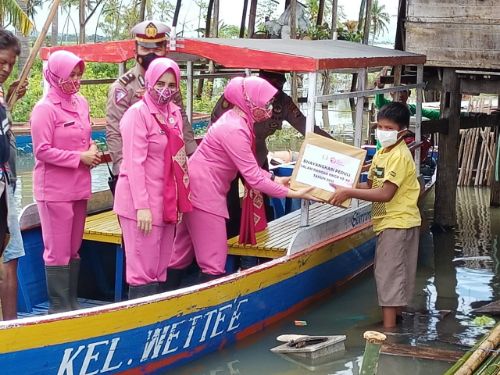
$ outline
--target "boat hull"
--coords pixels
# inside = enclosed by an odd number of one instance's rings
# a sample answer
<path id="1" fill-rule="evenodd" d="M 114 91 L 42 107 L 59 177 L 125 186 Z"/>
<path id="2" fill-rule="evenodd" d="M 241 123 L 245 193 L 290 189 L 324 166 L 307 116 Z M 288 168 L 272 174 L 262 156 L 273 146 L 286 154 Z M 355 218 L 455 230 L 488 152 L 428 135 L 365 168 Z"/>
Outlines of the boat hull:
<path id="1" fill-rule="evenodd" d="M 78 311 L 37 318 L 29 318 L 0 324 L 0 366 L 5 373 L 36 374 L 133 374 L 156 373 L 175 367 L 232 343 L 254 333 L 313 302 L 324 297 L 370 266 L 373 260 L 375 244 L 374 234 L 369 223 L 365 223 L 302 252 L 270 261 L 255 268 L 200 285 L 141 299 Z"/>

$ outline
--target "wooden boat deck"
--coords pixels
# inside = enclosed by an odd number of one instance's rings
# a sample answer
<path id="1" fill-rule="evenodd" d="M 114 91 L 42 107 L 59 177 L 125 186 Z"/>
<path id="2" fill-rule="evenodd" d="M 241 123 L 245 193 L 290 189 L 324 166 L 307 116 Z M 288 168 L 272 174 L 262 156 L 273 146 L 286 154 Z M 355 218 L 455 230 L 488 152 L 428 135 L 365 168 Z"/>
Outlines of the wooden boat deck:
<path id="1" fill-rule="evenodd" d="M 276 258 L 285 255 L 297 230 L 300 225 L 300 209 L 269 223 L 267 228 L 256 235 L 257 244 L 253 245 L 239 244 L 238 241 L 239 237 L 237 236 L 228 240 L 229 253 L 236 255 L 246 255 L 272 258 Z M 341 212 L 345 210 L 328 204 L 318 204 L 311 205 L 309 212 L 309 227 L 323 222 Z"/>
<path id="2" fill-rule="evenodd" d="M 269 258 L 277 258 L 285 255 L 294 235 L 299 227 L 300 223 L 300 209 L 269 223 L 267 229 L 258 233 L 256 237 L 257 241 L 257 245 L 247 245 L 238 243 L 238 236 L 232 238 L 228 240 L 228 254 L 254 256 Z M 119 245 L 122 245 L 122 234 L 116 214 L 112 211 L 107 211 L 94 215 L 88 216 L 86 221 L 83 239 L 88 240 Z M 309 215 L 310 219 L 310 226 L 324 222 L 337 214 L 341 213 L 344 209 L 325 204 L 311 204 Z"/>

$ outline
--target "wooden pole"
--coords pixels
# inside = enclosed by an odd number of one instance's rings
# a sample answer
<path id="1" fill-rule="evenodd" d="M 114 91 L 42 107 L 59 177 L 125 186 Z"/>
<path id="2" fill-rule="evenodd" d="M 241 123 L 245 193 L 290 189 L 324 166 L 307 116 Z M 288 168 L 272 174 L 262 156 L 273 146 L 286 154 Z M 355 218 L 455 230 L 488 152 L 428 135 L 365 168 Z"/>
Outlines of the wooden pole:
<path id="1" fill-rule="evenodd" d="M 500 342 L 500 325 L 496 325 L 490 332 L 490 333 L 460 360 L 451 368 L 444 375 L 466 375 L 473 374 L 476 369 L 480 367 L 484 360 L 490 355 L 492 351 L 496 350 Z"/>
<path id="2" fill-rule="evenodd" d="M 366 0 L 366 9 L 364 27 L 363 38 L 363 42 L 364 44 L 368 44 L 370 31 L 371 21 L 372 1 L 373 0 Z"/>
<path id="3" fill-rule="evenodd" d="M 500 133 L 497 128 L 494 139 L 496 139 L 495 158 L 493 165 L 492 174 L 491 172 L 492 180 L 490 186 L 490 206 L 495 207 L 500 207 Z"/>
<path id="4" fill-rule="evenodd" d="M 456 225 L 456 191 L 458 168 L 458 144 L 460 121 L 461 95 L 460 88 L 460 81 L 454 69 L 448 68 L 444 68 L 443 77 L 441 101 L 441 117 L 449 119 L 449 126 L 447 134 L 440 134 L 439 141 L 439 153 L 435 194 L 435 216 L 434 220 L 435 224 L 444 228 L 450 228 Z"/>
<path id="5" fill-rule="evenodd" d="M 240 29 L 239 38 L 244 38 L 245 31 L 246 19 L 248 4 L 248 0 L 244 0 L 243 4 L 242 19 L 241 17 Z"/>
<path id="6" fill-rule="evenodd" d="M 247 38 L 252 38 L 255 31 L 256 14 L 257 8 L 257 0 L 250 0 L 250 9 L 249 14 L 248 29 L 248 33 Z"/>
<path id="7" fill-rule="evenodd" d="M 368 331 L 363 334 L 366 341 L 365 350 L 363 357 L 362 365 L 360 375 L 375 375 L 377 372 L 378 362 L 380 354 L 380 350 L 382 345 L 386 338 L 384 334 L 374 331 Z"/>
<path id="8" fill-rule="evenodd" d="M 337 30 L 338 10 L 338 0 L 333 0 L 332 3 L 332 25 L 330 34 L 330 38 L 336 40 L 337 38 Z"/>
<path id="9" fill-rule="evenodd" d="M 316 24 L 319 28 L 323 22 L 324 8 L 325 4 L 325 0 L 319 0 L 318 8 L 318 12 L 316 22 Z"/>
<path id="10" fill-rule="evenodd" d="M 296 39 L 297 35 L 296 31 L 296 12 L 297 0 L 290 0 L 290 17 L 289 21 L 290 33 L 290 39 Z M 299 103 L 298 102 L 297 81 L 297 75 L 296 71 L 291 73 L 292 78 L 291 87 L 291 97 L 295 104 Z"/>
<path id="11" fill-rule="evenodd" d="M 26 63 L 23 68 L 19 78 L 19 82 L 18 87 L 22 87 L 24 82 L 25 82 L 32 67 L 39 50 L 43 43 L 47 34 L 49 28 L 56 14 L 61 0 L 54 0 L 48 14 L 47 18 L 41 31 L 39 35 L 34 44 Z M 8 102 L 8 108 L 12 111 L 15 104 L 18 98 L 17 90 L 12 93 L 12 94 Z"/>

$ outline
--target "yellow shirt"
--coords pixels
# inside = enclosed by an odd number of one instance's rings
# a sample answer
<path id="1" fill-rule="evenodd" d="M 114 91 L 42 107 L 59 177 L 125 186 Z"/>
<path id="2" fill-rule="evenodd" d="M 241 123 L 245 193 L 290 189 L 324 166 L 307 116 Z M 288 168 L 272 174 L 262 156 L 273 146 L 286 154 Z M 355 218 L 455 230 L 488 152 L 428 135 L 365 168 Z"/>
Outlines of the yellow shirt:
<path id="1" fill-rule="evenodd" d="M 420 226 L 421 222 L 421 218 L 417 203 L 420 192 L 420 186 L 416 174 L 416 169 L 414 161 L 410 152 L 404 141 L 401 141 L 388 151 L 384 149 L 378 150 L 374 157 L 370 168 L 368 177 L 372 182 L 372 188 L 380 188 L 386 180 L 398 186 L 394 197 L 388 202 L 374 202 L 372 208 L 372 218 L 374 230 L 377 234 L 386 229 L 405 229 Z"/>

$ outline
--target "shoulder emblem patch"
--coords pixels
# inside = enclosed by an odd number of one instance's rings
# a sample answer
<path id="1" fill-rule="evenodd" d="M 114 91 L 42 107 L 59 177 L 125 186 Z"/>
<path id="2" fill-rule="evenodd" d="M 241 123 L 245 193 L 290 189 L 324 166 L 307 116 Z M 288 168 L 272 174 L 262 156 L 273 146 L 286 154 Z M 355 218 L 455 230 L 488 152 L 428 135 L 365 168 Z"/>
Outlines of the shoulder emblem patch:
<path id="1" fill-rule="evenodd" d="M 125 86 L 127 86 L 130 82 L 134 81 L 136 77 L 135 76 L 133 73 L 130 72 L 123 75 L 119 78 L 120 83 Z"/>
<path id="2" fill-rule="evenodd" d="M 127 97 L 127 92 L 125 89 L 117 88 L 115 91 L 114 97 L 115 101 L 115 104 L 117 104 L 125 98 Z"/>

